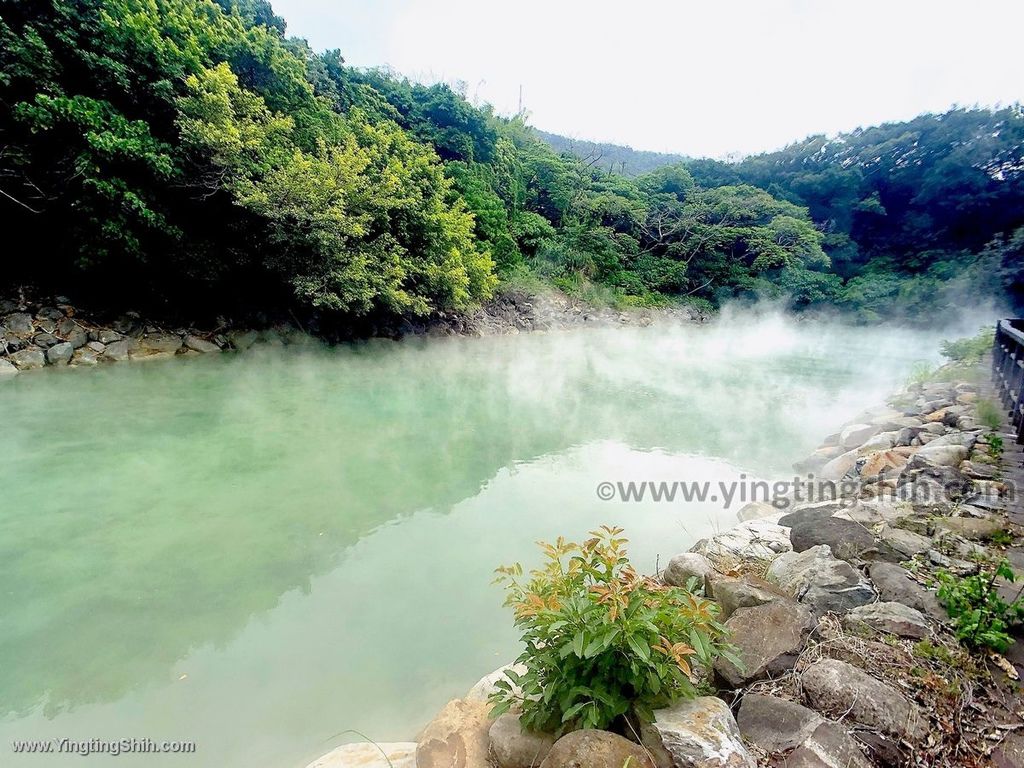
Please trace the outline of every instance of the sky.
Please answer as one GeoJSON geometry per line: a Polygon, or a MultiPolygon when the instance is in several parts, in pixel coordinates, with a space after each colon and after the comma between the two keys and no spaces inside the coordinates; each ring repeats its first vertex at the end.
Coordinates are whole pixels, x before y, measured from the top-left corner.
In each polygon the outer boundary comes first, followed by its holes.
{"type": "Polygon", "coordinates": [[[816,133],[830,134],[958,106],[1006,104],[1024,101],[1024,68],[1016,38],[1024,23],[1024,3],[1014,0],[860,0],[851,3],[832,0],[634,0],[630,2],[595,0],[272,0],[276,12],[287,20],[290,34],[307,38],[314,49],[340,48],[348,63],[360,67],[385,65],[421,82],[465,82],[469,99],[492,103],[502,115],[517,112],[520,88],[531,125],[575,138],[620,143],[636,148],[719,158],[774,149],[816,133]]]}

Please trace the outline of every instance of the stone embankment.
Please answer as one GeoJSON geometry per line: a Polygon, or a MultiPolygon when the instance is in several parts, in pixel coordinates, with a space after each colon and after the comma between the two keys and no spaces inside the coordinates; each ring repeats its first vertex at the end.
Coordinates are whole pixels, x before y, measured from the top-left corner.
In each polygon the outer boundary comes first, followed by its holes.
{"type": "MultiPolygon", "coordinates": [[[[671,560],[660,577],[668,584],[685,587],[693,578],[718,605],[742,666],[720,658],[701,682],[706,695],[655,712],[657,718],[632,739],[602,731],[578,731],[560,738],[522,731],[515,711],[491,720],[488,696],[503,677],[503,668],[482,679],[464,698],[451,701],[412,743],[343,746],[311,764],[310,768],[379,767],[620,768],[624,765],[658,768],[748,768],[756,765],[813,768],[866,768],[870,766],[1024,766],[1024,708],[1016,689],[1024,657],[966,652],[951,633],[948,614],[935,597],[935,574],[940,570],[965,576],[1006,557],[1021,570],[1020,531],[1007,519],[1008,488],[1000,482],[999,450],[979,422],[977,385],[968,380],[915,386],[882,409],[866,413],[832,437],[801,466],[840,483],[838,498],[794,503],[782,512],[762,503],[743,509],[741,525],[699,543],[671,560]]],[[[1000,585],[1008,601],[1017,595],[1011,583],[1000,585]]]]}

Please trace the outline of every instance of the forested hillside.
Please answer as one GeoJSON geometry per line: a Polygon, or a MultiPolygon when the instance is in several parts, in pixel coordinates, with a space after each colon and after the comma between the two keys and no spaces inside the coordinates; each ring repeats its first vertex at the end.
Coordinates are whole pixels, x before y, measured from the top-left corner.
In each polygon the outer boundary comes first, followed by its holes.
{"type": "Polygon", "coordinates": [[[1018,109],[959,111],[866,130],[831,140],[817,138],[735,164],[692,160],[631,177],[550,148],[524,120],[475,107],[446,85],[426,86],[345,65],[340,51],[312,52],[262,0],[13,0],[0,7],[0,223],[22,244],[8,251],[4,282],[82,295],[114,305],[181,313],[291,312],[329,328],[367,317],[405,317],[463,308],[488,298],[500,281],[544,281],[589,299],[625,305],[688,301],[710,306],[732,297],[786,297],[795,308],[836,304],[868,318],[928,313],[960,299],[953,291],[1020,294],[1024,215],[1024,122],[1018,109]]]}
{"type": "Polygon", "coordinates": [[[572,138],[536,129],[536,135],[559,153],[569,153],[581,159],[589,165],[607,171],[629,176],[639,176],[653,171],[665,166],[679,164],[689,159],[682,155],[632,149],[634,148],[606,142],[597,142],[572,138]]]}

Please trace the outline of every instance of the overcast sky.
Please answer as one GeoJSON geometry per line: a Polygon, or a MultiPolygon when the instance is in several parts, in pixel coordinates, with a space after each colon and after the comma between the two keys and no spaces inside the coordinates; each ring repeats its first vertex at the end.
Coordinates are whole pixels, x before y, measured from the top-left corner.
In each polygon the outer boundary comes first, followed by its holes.
{"type": "Polygon", "coordinates": [[[272,0],[276,12],[287,20],[290,34],[306,37],[315,49],[340,48],[349,63],[358,66],[387,65],[419,81],[466,81],[469,97],[492,103],[503,114],[516,112],[520,85],[533,126],[578,138],[623,143],[637,148],[716,157],[776,148],[814,133],[831,133],[960,105],[1024,102],[1024,72],[1018,39],[1024,24],[1024,3],[1017,0],[699,0],[607,2],[603,0],[272,0]]]}

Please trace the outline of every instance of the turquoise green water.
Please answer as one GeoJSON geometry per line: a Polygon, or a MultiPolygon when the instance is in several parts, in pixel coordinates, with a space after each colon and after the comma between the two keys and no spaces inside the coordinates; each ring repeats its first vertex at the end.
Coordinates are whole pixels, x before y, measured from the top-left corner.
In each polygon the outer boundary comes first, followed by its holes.
{"type": "Polygon", "coordinates": [[[249,353],[18,376],[0,386],[0,765],[35,766],[74,764],[82,758],[12,755],[10,741],[33,738],[195,740],[195,756],[91,757],[87,765],[295,768],[353,736],[336,735],[355,728],[380,741],[408,740],[443,703],[516,654],[515,637],[490,574],[497,564],[533,557],[533,541],[616,522],[627,529],[636,562],[647,571],[713,530],[733,524],[736,510],[712,504],[602,502],[594,491],[600,481],[792,476],[789,467],[837,425],[897,387],[917,360],[930,357],[940,335],[788,324],[772,317],[705,327],[594,330],[503,338],[383,342],[338,349],[257,349],[249,353]]]}

